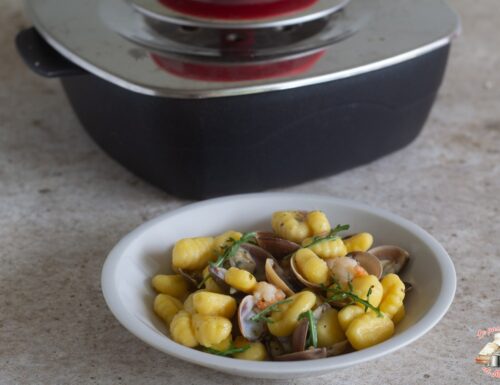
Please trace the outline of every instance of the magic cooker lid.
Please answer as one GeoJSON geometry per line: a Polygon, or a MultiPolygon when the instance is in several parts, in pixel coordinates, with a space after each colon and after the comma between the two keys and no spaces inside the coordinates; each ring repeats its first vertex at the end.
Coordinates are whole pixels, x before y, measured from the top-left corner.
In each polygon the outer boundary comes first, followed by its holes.
{"type": "MultiPolygon", "coordinates": [[[[191,14],[167,7],[164,0],[26,0],[26,8],[36,28],[52,46],[68,59],[95,75],[134,92],[158,96],[185,98],[221,97],[282,90],[336,80],[384,68],[424,54],[448,44],[460,29],[458,15],[442,0],[313,0],[310,6],[289,10],[285,13],[227,20],[203,14],[191,14]]],[[[182,0],[208,5],[216,0],[182,0]]],[[[258,0],[264,6],[272,1],[258,0]]]]}

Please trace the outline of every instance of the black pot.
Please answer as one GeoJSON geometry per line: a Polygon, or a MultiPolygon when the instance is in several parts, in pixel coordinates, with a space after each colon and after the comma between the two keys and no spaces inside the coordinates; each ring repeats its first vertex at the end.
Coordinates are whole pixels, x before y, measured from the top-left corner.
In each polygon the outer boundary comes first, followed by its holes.
{"type": "Polygon", "coordinates": [[[89,73],[62,57],[32,28],[20,32],[16,41],[19,52],[30,68],[40,75],[59,78],[80,121],[91,136],[108,154],[140,177],[174,195],[195,199],[287,186],[330,175],[367,163],[407,145],[419,134],[427,118],[442,80],[449,52],[449,44],[409,60],[380,69],[343,79],[285,90],[238,96],[198,99],[182,99],[144,95],[127,90],[89,73]]]}

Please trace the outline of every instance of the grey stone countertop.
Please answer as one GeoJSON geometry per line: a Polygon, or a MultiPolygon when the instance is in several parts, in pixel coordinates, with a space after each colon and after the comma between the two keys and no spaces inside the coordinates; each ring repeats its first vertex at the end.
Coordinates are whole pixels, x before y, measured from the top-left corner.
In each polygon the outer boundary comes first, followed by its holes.
{"type": "Polygon", "coordinates": [[[317,378],[286,381],[249,380],[230,376],[182,362],[147,346],[123,328],[107,309],[100,290],[100,272],[106,254],[122,236],[146,220],[188,203],[169,196],[137,179],[101,152],[80,127],[57,81],[43,79],[31,73],[20,60],[13,46],[14,33],[31,24],[23,17],[21,0],[1,0],[0,25],[0,204],[0,384],[219,384],[249,383],[264,384],[484,384],[500,381],[484,374],[473,359],[486,341],[475,336],[478,329],[500,326],[499,272],[500,268],[500,71],[500,8],[497,0],[451,0],[463,17],[464,33],[454,45],[446,78],[430,118],[421,136],[407,148],[368,165],[334,176],[291,188],[285,191],[310,192],[357,200],[390,210],[419,224],[437,238],[449,252],[457,268],[458,286],[455,300],[446,316],[431,332],[402,350],[377,360],[317,378]]]}

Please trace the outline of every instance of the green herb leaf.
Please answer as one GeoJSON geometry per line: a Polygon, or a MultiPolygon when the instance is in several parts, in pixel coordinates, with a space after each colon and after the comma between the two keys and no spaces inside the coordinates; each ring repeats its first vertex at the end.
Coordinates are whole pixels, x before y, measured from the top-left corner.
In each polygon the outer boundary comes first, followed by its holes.
{"type": "Polygon", "coordinates": [[[312,346],[317,349],[318,345],[317,326],[316,321],[314,318],[312,310],[309,310],[305,312],[300,314],[298,318],[299,320],[305,318],[309,319],[308,320],[308,326],[309,324],[307,343],[308,347],[312,346]]]}
{"type": "MultiPolygon", "coordinates": [[[[210,264],[211,266],[216,267],[221,267],[224,263],[235,255],[243,243],[247,243],[255,239],[257,234],[256,232],[251,232],[247,233],[244,233],[241,238],[237,240],[230,238],[227,240],[232,244],[223,246],[223,254],[219,255],[216,261],[210,264]]],[[[210,275],[207,275],[197,286],[198,289],[202,288],[206,281],[209,279],[210,275]]]]}
{"type": "Polygon", "coordinates": [[[345,225],[338,225],[327,234],[329,235],[323,236],[317,236],[312,238],[311,243],[304,247],[309,248],[310,248],[321,242],[332,240],[335,240],[339,238],[338,234],[339,232],[348,230],[351,226],[347,224],[345,225]]]}
{"type": "Polygon", "coordinates": [[[277,312],[281,311],[277,308],[282,304],[288,303],[292,301],[294,301],[293,300],[289,298],[289,299],[282,300],[275,303],[265,308],[265,309],[249,318],[251,319],[250,320],[254,322],[258,322],[263,321],[267,323],[273,323],[274,321],[268,317],[264,317],[271,312],[277,312]]]}
{"type": "MultiPolygon", "coordinates": [[[[373,285],[371,286],[370,287],[367,293],[367,298],[366,300],[369,304],[369,299],[372,293],[372,290],[374,286],[373,285]]],[[[365,304],[365,313],[368,309],[365,304]]]]}
{"type": "Polygon", "coordinates": [[[237,353],[241,353],[244,352],[250,348],[252,346],[249,344],[244,346],[240,348],[235,347],[233,343],[231,343],[230,347],[224,351],[220,351],[215,349],[209,348],[205,348],[205,351],[209,353],[225,357],[230,356],[237,353]]]}
{"type": "Polygon", "coordinates": [[[383,317],[383,315],[379,308],[372,305],[369,301],[369,297],[372,293],[372,287],[370,287],[367,293],[367,301],[361,298],[353,292],[352,284],[349,285],[349,290],[343,290],[339,283],[335,283],[327,289],[327,297],[329,292],[333,294],[327,298],[327,302],[333,302],[345,299],[349,299],[355,302],[362,304],[365,309],[365,313],[369,308],[376,313],[378,317],[383,317]]]}

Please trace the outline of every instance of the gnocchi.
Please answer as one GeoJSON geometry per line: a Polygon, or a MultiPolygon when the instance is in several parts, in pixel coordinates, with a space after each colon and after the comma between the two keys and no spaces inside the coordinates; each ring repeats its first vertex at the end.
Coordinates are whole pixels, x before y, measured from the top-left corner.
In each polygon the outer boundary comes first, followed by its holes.
{"type": "Polygon", "coordinates": [[[350,344],[351,349],[361,350],[385,341],[393,336],[396,327],[405,317],[405,284],[398,274],[409,254],[397,246],[378,246],[372,249],[374,238],[369,232],[363,232],[342,238],[340,233],[349,229],[349,225],[339,225],[332,229],[329,220],[323,211],[276,211],[271,218],[272,235],[268,232],[242,232],[231,230],[215,236],[184,238],[175,243],[172,253],[172,274],[157,274],[150,281],[157,294],[153,302],[154,313],[168,326],[169,336],[177,343],[213,354],[250,361],[316,359],[328,354],[343,354],[350,344]],[[385,253],[383,265],[376,253],[385,253]],[[387,260],[387,256],[399,254],[396,260],[387,260]],[[385,266],[391,266],[390,272],[385,266]]]}

